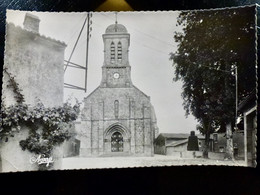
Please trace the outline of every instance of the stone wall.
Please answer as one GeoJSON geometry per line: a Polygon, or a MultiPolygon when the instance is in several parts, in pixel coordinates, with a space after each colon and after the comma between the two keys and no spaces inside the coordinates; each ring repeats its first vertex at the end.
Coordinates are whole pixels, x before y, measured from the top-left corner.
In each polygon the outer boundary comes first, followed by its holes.
{"type": "Polygon", "coordinates": [[[178,145],[179,146],[173,146],[175,147],[171,146],[173,147],[170,146],[166,147],[166,155],[171,155],[172,152],[178,152],[187,151],[187,147],[188,143],[187,141],[186,143],[178,145]]]}
{"type": "MultiPolygon", "coordinates": [[[[187,159],[202,158],[203,154],[202,156],[203,152],[201,151],[175,151],[171,149],[167,148],[167,156],[172,156],[176,158],[176,159],[180,158],[181,159],[187,159]]],[[[225,153],[213,152],[209,152],[208,155],[209,155],[209,159],[216,160],[224,160],[224,157],[225,153]]]]}

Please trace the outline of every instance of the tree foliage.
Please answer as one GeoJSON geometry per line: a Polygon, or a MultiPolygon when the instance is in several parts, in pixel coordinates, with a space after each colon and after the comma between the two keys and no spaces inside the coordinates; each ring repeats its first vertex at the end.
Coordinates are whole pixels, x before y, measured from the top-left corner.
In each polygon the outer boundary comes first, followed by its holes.
{"type": "Polygon", "coordinates": [[[183,104],[187,115],[193,114],[201,125],[198,129],[204,134],[212,133],[217,130],[223,130],[226,123],[231,121],[234,122],[235,114],[235,76],[231,74],[236,65],[238,72],[238,83],[239,99],[247,95],[255,88],[255,6],[249,7],[199,11],[182,11],[178,17],[177,25],[183,26],[183,32],[176,32],[174,38],[178,45],[178,50],[170,55],[174,63],[175,73],[175,81],[179,80],[183,81],[183,91],[182,96],[184,100],[183,104]]]}

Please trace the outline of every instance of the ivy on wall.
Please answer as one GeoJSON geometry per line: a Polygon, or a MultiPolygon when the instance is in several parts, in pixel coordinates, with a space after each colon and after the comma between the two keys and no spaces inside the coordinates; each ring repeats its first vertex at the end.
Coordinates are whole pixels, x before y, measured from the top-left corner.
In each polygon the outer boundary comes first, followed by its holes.
{"type": "Polygon", "coordinates": [[[80,111],[80,104],[77,100],[75,105],[73,106],[68,102],[64,103],[63,106],[48,108],[46,108],[39,100],[36,106],[32,107],[24,103],[25,102],[24,97],[18,83],[15,81],[15,77],[10,74],[5,67],[3,73],[9,77],[7,87],[12,89],[15,95],[16,103],[15,105],[8,106],[4,105],[4,101],[2,101],[0,120],[1,125],[0,128],[0,142],[8,142],[9,137],[14,137],[16,133],[22,131],[25,127],[30,130],[28,136],[25,140],[21,140],[19,144],[23,150],[27,150],[32,153],[38,155],[40,154],[46,157],[50,157],[55,146],[57,146],[67,140],[71,137],[71,128],[73,128],[73,121],[75,121],[80,111]]]}

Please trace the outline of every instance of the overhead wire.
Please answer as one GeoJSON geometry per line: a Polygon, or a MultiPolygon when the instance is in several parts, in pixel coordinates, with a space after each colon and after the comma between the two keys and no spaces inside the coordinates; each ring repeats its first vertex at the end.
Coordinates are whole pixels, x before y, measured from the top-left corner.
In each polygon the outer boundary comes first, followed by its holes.
{"type": "Polygon", "coordinates": [[[73,27],[73,29],[75,29],[71,34],[71,35],[68,40],[67,44],[69,45],[72,40],[72,39],[76,34],[78,30],[78,28],[75,28],[80,25],[81,26],[83,20],[84,22],[86,15],[85,14],[83,15],[82,16],[78,22],[79,23],[76,23],[73,27]]]}
{"type": "MultiPolygon", "coordinates": [[[[67,68],[73,54],[75,50],[77,45],[80,38],[80,37],[84,36],[87,32],[84,32],[82,33],[83,30],[86,22],[86,18],[84,22],[84,23],[81,29],[75,44],[73,48],[72,52],[69,58],[66,66],[64,72],[65,72],[67,68]]],[[[161,50],[153,48],[145,44],[142,44],[142,41],[138,41],[134,40],[132,41],[142,46],[143,47],[147,48],[153,51],[158,52],[160,53],[168,56],[170,54],[161,50]]],[[[129,27],[139,33],[148,37],[156,40],[159,41],[165,45],[173,46],[173,45],[157,38],[153,36],[136,29],[129,27]]],[[[68,42],[69,44],[70,42],[75,35],[77,31],[76,29],[71,35],[68,42]]],[[[92,23],[95,25],[99,28],[103,28],[103,26],[95,22],[92,23]]],[[[82,47],[83,43],[84,45],[85,43],[83,40],[78,46],[78,48],[82,47]]],[[[101,13],[104,16],[108,19],[111,19],[111,17],[107,18],[108,17],[101,13]]],[[[79,24],[81,20],[74,26],[75,27],[79,24]]],[[[82,16],[82,17],[83,18],[85,15],[82,16]]]]}
{"type": "MultiPolygon", "coordinates": [[[[132,42],[136,42],[135,43],[149,49],[154,51],[157,52],[161,53],[165,55],[169,56],[169,53],[164,52],[164,51],[153,48],[145,44],[141,43],[141,41],[132,40],[132,42]]],[[[103,26],[95,22],[91,23],[97,25],[98,28],[103,29],[103,26]]],[[[79,44],[78,47],[79,48],[82,46],[84,46],[84,42],[83,42],[79,44]]],[[[83,35],[83,37],[85,33],[86,35],[86,31],[83,35]]]]}
{"type": "MultiPolygon", "coordinates": [[[[103,30],[103,26],[96,23],[97,22],[93,22],[91,23],[97,25],[97,27],[103,30]]],[[[85,47],[85,42],[81,42],[78,46],[78,48],[79,48],[84,45],[85,47]]],[[[87,32],[84,32],[82,35],[82,37],[86,36],[87,34],[87,32]]]]}
{"type": "MultiPolygon", "coordinates": [[[[154,48],[148,45],[142,43],[142,41],[131,40],[134,42],[142,46],[143,47],[147,48],[156,52],[158,52],[165,55],[169,56],[169,53],[167,53],[161,50],[157,49],[154,48]]],[[[150,38],[154,39],[170,46],[174,46],[173,45],[167,42],[157,38],[153,36],[139,30],[135,28],[129,27],[132,29],[139,33],[140,33],[150,38]]],[[[107,19],[109,20],[113,20],[111,16],[108,16],[102,13],[99,13],[107,19]]],[[[92,23],[101,29],[102,28],[104,27],[96,22],[94,22],[92,23]]],[[[78,30],[75,30],[70,37],[69,42],[70,42],[73,36],[74,36],[77,31],[78,30]]],[[[86,42],[81,42],[78,46],[78,48],[82,47],[85,43],[86,42]]],[[[86,35],[86,31],[85,33],[84,31],[80,37],[86,35]]],[[[74,47],[72,52],[74,52],[75,48],[74,47]]],[[[84,14],[82,17],[82,19],[84,15],[85,16],[84,14]]],[[[66,70],[67,66],[65,69],[66,70]]]]}
{"type": "MultiPolygon", "coordinates": [[[[170,46],[174,46],[174,45],[170,43],[160,39],[149,34],[145,32],[139,30],[134,27],[133,28],[130,24],[130,29],[131,29],[142,34],[146,36],[154,39],[170,46]]],[[[102,13],[100,14],[104,16],[108,19],[113,20],[115,20],[110,16],[108,16],[102,13]]]]}
{"type": "MultiPolygon", "coordinates": [[[[141,43],[143,41],[139,41],[131,40],[134,42],[142,46],[150,49],[163,54],[169,56],[169,53],[167,53],[161,50],[156,49],[149,46],[141,43]]],[[[171,44],[157,38],[153,36],[148,34],[136,29],[134,29],[130,27],[130,29],[132,29],[140,33],[153,39],[155,39],[165,44],[167,44],[171,46],[175,46],[171,44]]],[[[106,18],[110,20],[113,20],[112,17],[106,15],[102,13],[99,14],[103,15],[106,18]]],[[[100,24],[99,26],[101,26],[100,24]]]]}

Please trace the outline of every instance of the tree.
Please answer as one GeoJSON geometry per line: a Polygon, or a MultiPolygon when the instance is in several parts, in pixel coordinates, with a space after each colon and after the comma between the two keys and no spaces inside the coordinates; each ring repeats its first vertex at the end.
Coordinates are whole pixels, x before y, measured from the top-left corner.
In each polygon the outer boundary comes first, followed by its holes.
{"type": "Polygon", "coordinates": [[[183,89],[182,96],[184,100],[183,106],[186,111],[186,115],[193,114],[200,124],[198,130],[205,135],[206,147],[203,153],[204,158],[208,157],[209,140],[210,134],[216,131],[220,132],[225,130],[225,125],[231,122],[234,126],[235,112],[235,78],[231,73],[235,65],[238,71],[238,83],[239,99],[245,96],[255,88],[255,5],[251,7],[200,11],[183,11],[178,15],[177,25],[183,26],[183,32],[175,32],[174,39],[178,44],[178,48],[175,53],[171,53],[171,57],[175,71],[175,81],[179,80],[183,81],[183,89]]]}

